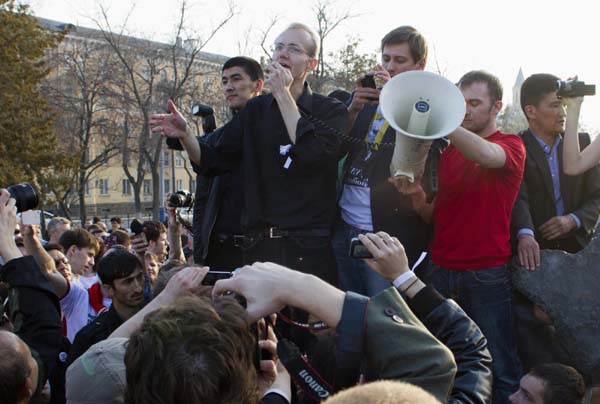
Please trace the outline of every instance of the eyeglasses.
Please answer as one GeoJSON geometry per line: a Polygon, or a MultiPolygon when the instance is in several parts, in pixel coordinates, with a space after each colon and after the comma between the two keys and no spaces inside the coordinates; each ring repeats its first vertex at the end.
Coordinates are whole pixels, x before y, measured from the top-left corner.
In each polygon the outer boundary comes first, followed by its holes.
{"type": "Polygon", "coordinates": [[[272,47],[271,49],[273,53],[282,51],[285,49],[290,54],[299,55],[303,54],[307,54],[308,55],[307,51],[303,49],[297,45],[293,44],[275,43],[272,47]]]}
{"type": "Polygon", "coordinates": [[[67,258],[66,257],[62,257],[64,258],[56,259],[54,261],[56,267],[57,267],[62,263],[64,265],[69,265],[69,262],[67,258]]]}

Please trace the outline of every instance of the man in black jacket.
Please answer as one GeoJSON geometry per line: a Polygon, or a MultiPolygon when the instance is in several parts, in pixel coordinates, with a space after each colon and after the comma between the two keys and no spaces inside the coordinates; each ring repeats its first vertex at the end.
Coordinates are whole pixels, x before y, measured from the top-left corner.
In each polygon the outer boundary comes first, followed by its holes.
{"type": "MultiPolygon", "coordinates": [[[[554,249],[575,253],[587,246],[593,236],[600,211],[600,166],[596,166],[579,175],[567,176],[563,169],[563,138],[566,115],[573,111],[565,111],[563,103],[556,90],[556,83],[560,78],[550,74],[534,74],[525,80],[521,88],[521,106],[530,127],[521,134],[527,152],[524,175],[518,197],[513,208],[511,225],[513,238],[516,242],[516,251],[521,265],[533,271],[540,265],[540,249],[554,249]]],[[[552,362],[569,363],[570,359],[556,339],[555,329],[539,316],[534,316],[534,305],[520,294],[516,294],[514,311],[516,316],[521,360],[526,370],[538,364],[552,362]]],[[[590,144],[589,134],[581,133],[578,138],[582,149],[590,144]]]]}
{"type": "Polygon", "coordinates": [[[240,163],[244,174],[243,182],[244,200],[242,218],[244,262],[271,261],[287,265],[301,271],[314,274],[331,283],[338,283],[331,241],[331,230],[335,217],[336,182],[340,135],[346,126],[347,111],[344,105],[338,101],[312,92],[306,80],[307,75],[316,68],[319,42],[317,35],[307,25],[295,23],[291,25],[276,38],[273,50],[273,60],[266,70],[265,83],[270,87],[271,93],[254,98],[227,124],[221,128],[221,138],[215,146],[200,142],[188,131],[186,121],[170,100],[168,104],[169,114],[152,115],[150,123],[153,133],[180,139],[192,161],[198,164],[203,174],[213,176],[228,172],[240,163]]]}
{"type": "Polygon", "coordinates": [[[142,265],[135,255],[123,249],[117,249],[110,251],[100,260],[98,266],[98,276],[107,295],[112,298],[112,303],[109,309],[101,314],[93,321],[80,330],[77,334],[68,355],[68,364],[72,362],[84,353],[93,345],[105,339],[124,322],[140,310],[143,300],[144,275],[142,265]]]}
{"type": "MultiPolygon", "coordinates": [[[[416,262],[422,252],[426,251],[431,234],[431,227],[422,218],[413,204],[411,196],[401,194],[390,182],[390,165],[394,149],[395,131],[382,116],[379,100],[380,89],[364,87],[360,81],[364,76],[359,79],[349,107],[349,135],[342,144],[342,154],[348,153],[342,173],[342,189],[338,204],[340,212],[334,236],[334,248],[338,269],[340,285],[343,290],[350,290],[370,297],[390,286],[389,282],[371,270],[360,260],[350,258],[348,253],[351,239],[362,233],[384,231],[399,238],[406,249],[411,267],[416,262]]],[[[385,82],[402,72],[425,69],[427,57],[427,44],[425,39],[414,27],[402,26],[391,31],[381,40],[382,64],[367,74],[385,82]]],[[[427,162],[428,166],[439,155],[447,143],[444,139],[433,143],[427,162]]]]}
{"type": "MultiPolygon", "coordinates": [[[[242,233],[241,224],[241,212],[243,208],[242,179],[241,165],[233,166],[231,171],[215,177],[205,177],[200,175],[198,166],[192,162],[192,166],[197,173],[197,183],[193,222],[194,234],[194,263],[205,265],[218,270],[232,270],[242,265],[242,252],[238,243],[239,237],[242,233]]],[[[258,62],[248,57],[238,56],[227,60],[222,68],[222,89],[225,100],[232,113],[236,114],[245,106],[248,101],[261,93],[264,79],[262,68],[258,62]]],[[[214,146],[219,142],[221,130],[217,130],[203,136],[202,141],[214,146]]]]}
{"type": "Polygon", "coordinates": [[[39,402],[39,395],[59,351],[62,334],[59,303],[51,283],[43,274],[32,257],[23,257],[16,245],[13,236],[17,221],[15,202],[3,188],[0,192],[0,254],[6,263],[0,269],[0,282],[8,283],[9,293],[8,317],[14,326],[14,334],[4,331],[0,331],[0,395],[2,402],[13,403],[39,402]]]}

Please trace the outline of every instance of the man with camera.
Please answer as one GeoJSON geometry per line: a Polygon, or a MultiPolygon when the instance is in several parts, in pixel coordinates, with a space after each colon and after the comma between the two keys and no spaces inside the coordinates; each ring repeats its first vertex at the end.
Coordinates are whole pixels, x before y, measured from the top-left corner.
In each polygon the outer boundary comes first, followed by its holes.
{"type": "MultiPolygon", "coordinates": [[[[205,177],[201,175],[199,166],[191,162],[197,174],[196,200],[194,206],[194,262],[215,268],[227,270],[232,270],[241,266],[243,261],[241,249],[238,244],[239,237],[242,233],[241,226],[241,212],[243,208],[242,188],[243,189],[241,165],[233,166],[231,171],[214,177],[205,177]]],[[[240,56],[227,60],[223,66],[221,83],[224,97],[233,115],[237,114],[246,104],[249,100],[257,96],[262,92],[264,76],[260,64],[252,58],[240,56]]],[[[218,143],[222,131],[218,129],[213,132],[206,134],[202,141],[214,146],[218,143]]]]}
{"type": "MultiPolygon", "coordinates": [[[[55,362],[61,345],[61,325],[59,304],[52,283],[40,269],[34,258],[30,256],[23,257],[14,240],[14,230],[17,222],[15,205],[22,201],[17,197],[17,203],[5,189],[0,189],[0,254],[6,262],[0,268],[0,281],[9,287],[6,316],[14,326],[14,334],[0,329],[0,402],[13,403],[40,402],[40,393],[55,362]]],[[[4,308],[4,301],[0,310],[4,308]]]]}
{"type": "MultiPolygon", "coordinates": [[[[589,170],[578,175],[568,176],[563,172],[563,137],[566,120],[578,120],[578,111],[574,108],[565,109],[564,102],[569,99],[568,95],[559,96],[557,89],[558,77],[548,74],[534,74],[524,81],[521,88],[521,106],[530,127],[521,133],[527,152],[524,176],[519,195],[513,211],[513,227],[516,232],[517,250],[521,265],[532,270],[540,265],[540,249],[558,249],[574,253],[586,246],[591,240],[600,211],[600,168],[597,164],[589,170]]],[[[590,135],[582,132],[579,136],[579,146],[585,149],[590,143],[590,135]]]]}
{"type": "MultiPolygon", "coordinates": [[[[530,270],[535,270],[540,264],[540,249],[564,250],[572,254],[580,251],[591,241],[600,211],[600,167],[596,166],[578,175],[566,175],[563,169],[563,147],[565,156],[569,150],[562,138],[566,121],[570,123],[573,140],[577,139],[579,149],[590,146],[590,136],[586,133],[576,134],[580,110],[575,105],[576,101],[572,94],[559,90],[559,78],[550,74],[534,74],[523,82],[521,90],[521,106],[530,127],[521,133],[527,152],[523,182],[513,210],[512,225],[517,254],[521,265],[530,270]]],[[[522,295],[517,293],[514,310],[517,318],[517,328],[520,345],[528,348],[518,351],[526,369],[541,363],[557,361],[568,363],[570,359],[556,341],[554,328],[549,318],[522,295]]]]}
{"type": "MultiPolygon", "coordinates": [[[[384,231],[399,238],[406,250],[411,266],[417,260],[422,252],[426,250],[431,234],[431,228],[420,216],[413,206],[411,196],[402,194],[389,181],[393,147],[384,147],[395,143],[395,131],[383,118],[379,101],[380,89],[376,88],[374,78],[384,83],[394,76],[407,71],[424,70],[427,58],[427,44],[425,39],[414,27],[402,26],[389,32],[381,41],[381,66],[361,77],[355,90],[349,108],[349,119],[351,123],[349,138],[342,143],[342,154],[348,153],[342,175],[343,184],[339,201],[340,214],[334,235],[334,248],[338,269],[340,285],[344,289],[371,296],[390,286],[389,282],[373,271],[363,262],[348,256],[351,239],[361,233],[384,231]]],[[[432,144],[428,161],[439,156],[448,141],[441,139],[432,144]]]]}

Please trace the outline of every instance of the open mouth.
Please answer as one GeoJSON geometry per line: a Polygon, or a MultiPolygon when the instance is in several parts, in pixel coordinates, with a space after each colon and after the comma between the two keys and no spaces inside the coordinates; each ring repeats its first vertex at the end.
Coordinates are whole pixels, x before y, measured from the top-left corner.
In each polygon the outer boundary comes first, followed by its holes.
{"type": "Polygon", "coordinates": [[[281,63],[280,61],[280,65],[285,68],[287,69],[291,69],[291,68],[288,64],[284,63],[281,63]]]}

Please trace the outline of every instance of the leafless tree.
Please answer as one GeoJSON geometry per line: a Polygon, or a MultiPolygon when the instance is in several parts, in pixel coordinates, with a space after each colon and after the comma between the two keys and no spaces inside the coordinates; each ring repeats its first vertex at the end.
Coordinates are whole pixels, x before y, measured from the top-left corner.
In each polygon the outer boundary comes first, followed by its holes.
{"type": "MultiPolygon", "coordinates": [[[[63,171],[57,170],[56,174],[72,178],[71,183],[76,185],[72,188],[61,191],[54,189],[56,200],[63,205],[63,209],[68,215],[67,200],[69,194],[76,194],[78,199],[80,218],[84,222],[87,216],[86,205],[86,191],[90,188],[89,180],[94,172],[105,165],[112,158],[118,154],[119,150],[114,122],[115,109],[110,97],[112,78],[118,66],[109,47],[95,40],[89,41],[73,41],[53,54],[50,61],[54,74],[48,77],[45,86],[50,104],[55,114],[55,127],[60,146],[67,154],[76,158],[77,162],[75,166],[62,166],[63,171]]],[[[57,168],[61,166],[61,162],[57,162],[57,168]]]]}
{"type": "Polygon", "coordinates": [[[135,141],[137,147],[124,149],[123,169],[133,188],[134,194],[136,213],[141,213],[141,192],[145,175],[149,170],[152,180],[152,207],[154,219],[159,219],[161,201],[160,170],[163,147],[163,143],[159,137],[151,135],[149,124],[150,114],[163,110],[169,98],[181,107],[185,101],[197,96],[199,90],[208,87],[206,77],[215,72],[214,66],[221,64],[216,62],[211,63],[204,60],[209,55],[202,55],[201,50],[236,13],[234,3],[229,3],[225,17],[202,39],[198,37],[189,38],[183,43],[180,36],[185,32],[190,32],[186,28],[186,18],[187,2],[182,0],[179,10],[179,16],[172,43],[168,45],[161,45],[148,41],[135,39],[125,35],[126,22],[118,33],[112,27],[105,9],[101,8],[102,19],[97,24],[105,40],[113,50],[122,67],[121,81],[119,86],[121,90],[122,104],[127,107],[123,129],[124,145],[130,145],[135,141]],[[128,167],[134,159],[136,163],[135,172],[128,167]],[[198,81],[205,77],[204,86],[199,86],[198,81]]]}

